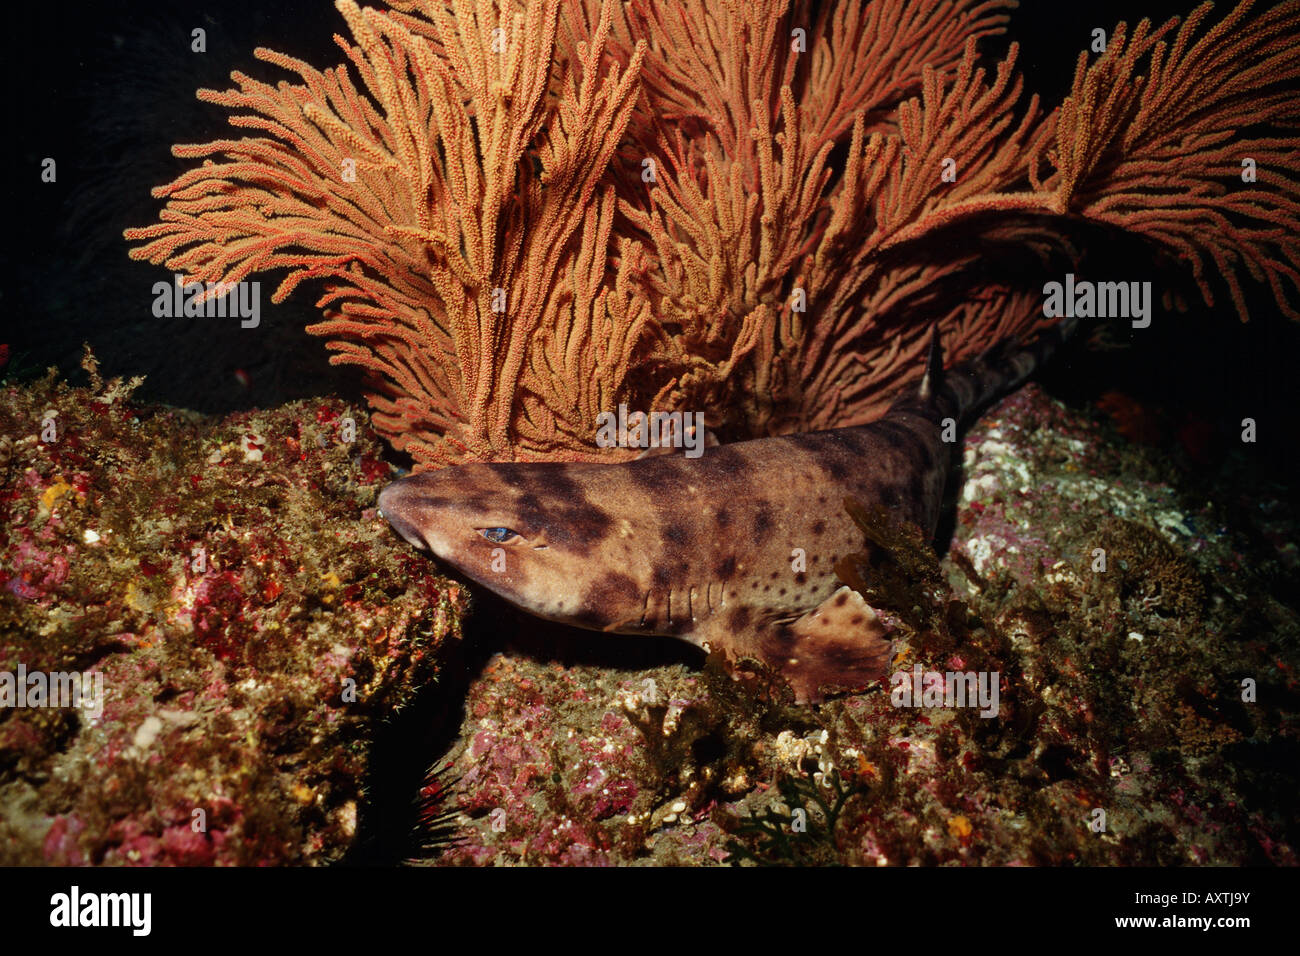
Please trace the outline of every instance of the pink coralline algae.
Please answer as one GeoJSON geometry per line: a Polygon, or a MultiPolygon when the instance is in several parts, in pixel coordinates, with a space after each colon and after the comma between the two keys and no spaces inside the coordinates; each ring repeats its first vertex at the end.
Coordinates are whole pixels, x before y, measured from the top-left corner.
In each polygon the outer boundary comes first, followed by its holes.
{"type": "Polygon", "coordinates": [[[374,512],[375,489],[391,477],[364,414],[325,399],[211,419],[131,403],[129,384],[101,381],[91,360],[91,389],[44,382],[0,388],[3,537],[0,541],[0,672],[83,672],[103,679],[99,707],[6,707],[0,711],[0,803],[29,809],[0,819],[0,859],[7,863],[205,865],[327,862],[350,850],[363,823],[372,730],[438,681],[440,648],[457,639],[464,592],[398,547],[374,512]]]}
{"type": "Polygon", "coordinates": [[[663,783],[647,780],[647,775],[658,773],[647,766],[644,738],[625,706],[636,698],[630,680],[620,685],[593,680],[590,673],[553,664],[536,666],[499,655],[491,660],[469,694],[463,740],[451,765],[460,779],[452,794],[467,822],[464,842],[443,854],[443,862],[482,863],[515,861],[572,865],[608,864],[627,860],[633,847],[645,840],[656,802],[664,797],[663,783]]]}
{"type": "Polygon", "coordinates": [[[970,708],[894,706],[889,686],[798,708],[762,676],[736,683],[714,662],[572,632],[496,608],[498,627],[482,628],[467,691],[441,680],[445,662],[463,659],[459,621],[469,592],[391,535],[372,507],[389,470],[362,414],[332,399],[210,419],[131,404],[121,385],[93,380],[89,390],[43,382],[1,388],[0,671],[80,669],[103,675],[102,713],[55,707],[0,709],[0,804],[26,809],[0,818],[0,854],[5,862],[120,865],[205,865],[331,862],[358,847],[376,816],[374,746],[384,727],[433,701],[460,716],[450,751],[410,757],[446,770],[400,799],[431,831],[400,856],[451,865],[797,864],[1295,864],[1297,837],[1283,777],[1300,720],[1292,708],[1300,627],[1282,586],[1294,569],[1295,518],[1278,504],[1226,513],[1189,490],[1168,457],[1128,443],[1103,416],[1069,411],[1032,385],[998,404],[969,433],[952,541],[942,559],[899,538],[883,550],[915,573],[878,597],[897,634],[895,669],[998,673],[999,711],[986,719],[970,708]],[[56,412],[57,441],[39,437],[48,411],[56,412]],[[1276,549],[1236,550],[1241,533],[1276,549]],[[1258,702],[1242,697],[1244,677],[1259,684],[1258,702]],[[351,444],[338,439],[350,418],[357,429],[351,444]],[[795,832],[796,810],[813,825],[795,832]]]}

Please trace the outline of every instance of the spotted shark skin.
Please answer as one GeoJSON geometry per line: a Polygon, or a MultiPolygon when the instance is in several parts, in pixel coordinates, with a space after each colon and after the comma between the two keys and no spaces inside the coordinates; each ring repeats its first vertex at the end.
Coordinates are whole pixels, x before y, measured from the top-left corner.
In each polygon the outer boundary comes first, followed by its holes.
{"type": "Polygon", "coordinates": [[[846,498],[880,505],[933,537],[956,441],[955,429],[989,399],[1024,380],[1055,347],[1065,330],[1052,330],[1027,349],[991,353],[944,373],[937,332],[921,385],[898,398],[884,417],[867,425],[760,439],[713,447],[694,460],[673,453],[618,463],[473,463],[405,477],[383,489],[378,508],[402,537],[518,607],[544,618],[613,634],[670,635],[721,654],[733,668],[755,658],[786,678],[800,703],[820,702],[827,692],[860,689],[885,676],[892,655],[888,631],[858,593],[841,585],[833,570],[838,559],[863,549],[862,534],[844,510],[846,498]]]}

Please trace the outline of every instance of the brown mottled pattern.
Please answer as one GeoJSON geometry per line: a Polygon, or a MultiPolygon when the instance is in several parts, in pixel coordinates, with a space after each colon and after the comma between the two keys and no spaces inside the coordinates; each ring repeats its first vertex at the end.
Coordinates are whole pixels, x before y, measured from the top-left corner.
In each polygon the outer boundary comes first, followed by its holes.
{"type": "Polygon", "coordinates": [[[469,465],[407,478],[386,489],[380,506],[387,517],[413,529],[412,536],[475,580],[536,614],[601,629],[687,635],[697,623],[733,601],[723,594],[735,590],[738,601],[758,617],[791,615],[815,606],[838,587],[830,560],[860,548],[860,535],[842,507],[846,497],[890,503],[899,518],[933,529],[942,482],[912,483],[912,474],[944,467],[948,458],[932,424],[918,420],[899,427],[887,421],[859,428],[776,438],[711,448],[699,459],[665,456],[618,464],[524,465],[469,465]],[[496,527],[511,529],[520,536],[507,544],[488,541],[480,531],[496,527]],[[504,553],[504,569],[492,571],[493,550],[504,553]],[[795,567],[795,548],[805,552],[801,567],[795,567]],[[754,481],[757,476],[780,474],[778,481],[754,481]]]}
{"type": "Polygon", "coordinates": [[[751,655],[793,668],[816,646],[816,673],[803,675],[805,692],[838,664],[864,674],[882,658],[879,645],[854,664],[852,643],[831,636],[836,629],[857,627],[875,616],[859,598],[856,617],[837,605],[791,628],[841,587],[832,570],[837,558],[863,548],[862,536],[844,510],[845,498],[884,505],[897,518],[933,534],[954,444],[940,439],[945,419],[959,421],[1007,382],[1018,382],[1051,346],[1039,344],[1034,349],[978,359],[943,375],[932,369],[921,388],[902,397],[882,420],[861,427],[777,437],[710,448],[698,460],[670,454],[615,464],[474,464],[408,477],[383,490],[380,508],[400,533],[511,602],[543,617],[612,632],[667,634],[723,646],[732,659],[751,655]],[[514,535],[502,543],[484,538],[484,529],[508,529],[514,535]],[[798,634],[806,634],[806,649],[792,646],[798,634]]]}

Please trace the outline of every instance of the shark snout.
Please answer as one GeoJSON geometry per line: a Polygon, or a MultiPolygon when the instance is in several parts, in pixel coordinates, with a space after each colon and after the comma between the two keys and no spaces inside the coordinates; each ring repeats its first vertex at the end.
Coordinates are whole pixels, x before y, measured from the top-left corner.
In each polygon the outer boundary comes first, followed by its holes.
{"type": "Polygon", "coordinates": [[[403,539],[419,549],[427,549],[428,545],[421,534],[417,525],[413,519],[414,501],[415,497],[405,478],[389,485],[380,492],[378,499],[378,508],[382,516],[387,520],[403,539]]]}

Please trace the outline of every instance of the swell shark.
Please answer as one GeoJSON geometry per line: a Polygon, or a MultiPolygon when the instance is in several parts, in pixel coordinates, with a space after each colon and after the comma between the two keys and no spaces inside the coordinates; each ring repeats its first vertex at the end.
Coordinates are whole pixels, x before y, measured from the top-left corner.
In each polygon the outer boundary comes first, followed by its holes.
{"type": "Polygon", "coordinates": [[[921,383],[900,396],[881,419],[860,426],[786,435],[715,446],[696,459],[664,454],[616,463],[472,463],[404,477],[386,487],[379,496],[379,511],[407,542],[432,554],[517,607],[543,618],[613,634],[670,635],[721,655],[733,673],[755,658],[786,679],[800,703],[821,702],[827,693],[863,688],[885,676],[892,657],[888,630],[869,603],[837,579],[834,568],[840,558],[863,549],[862,534],[844,512],[846,499],[883,505],[897,521],[914,523],[932,541],[960,428],[990,399],[1024,381],[1069,331],[1058,325],[1025,349],[998,348],[945,372],[936,328],[921,383]]]}

